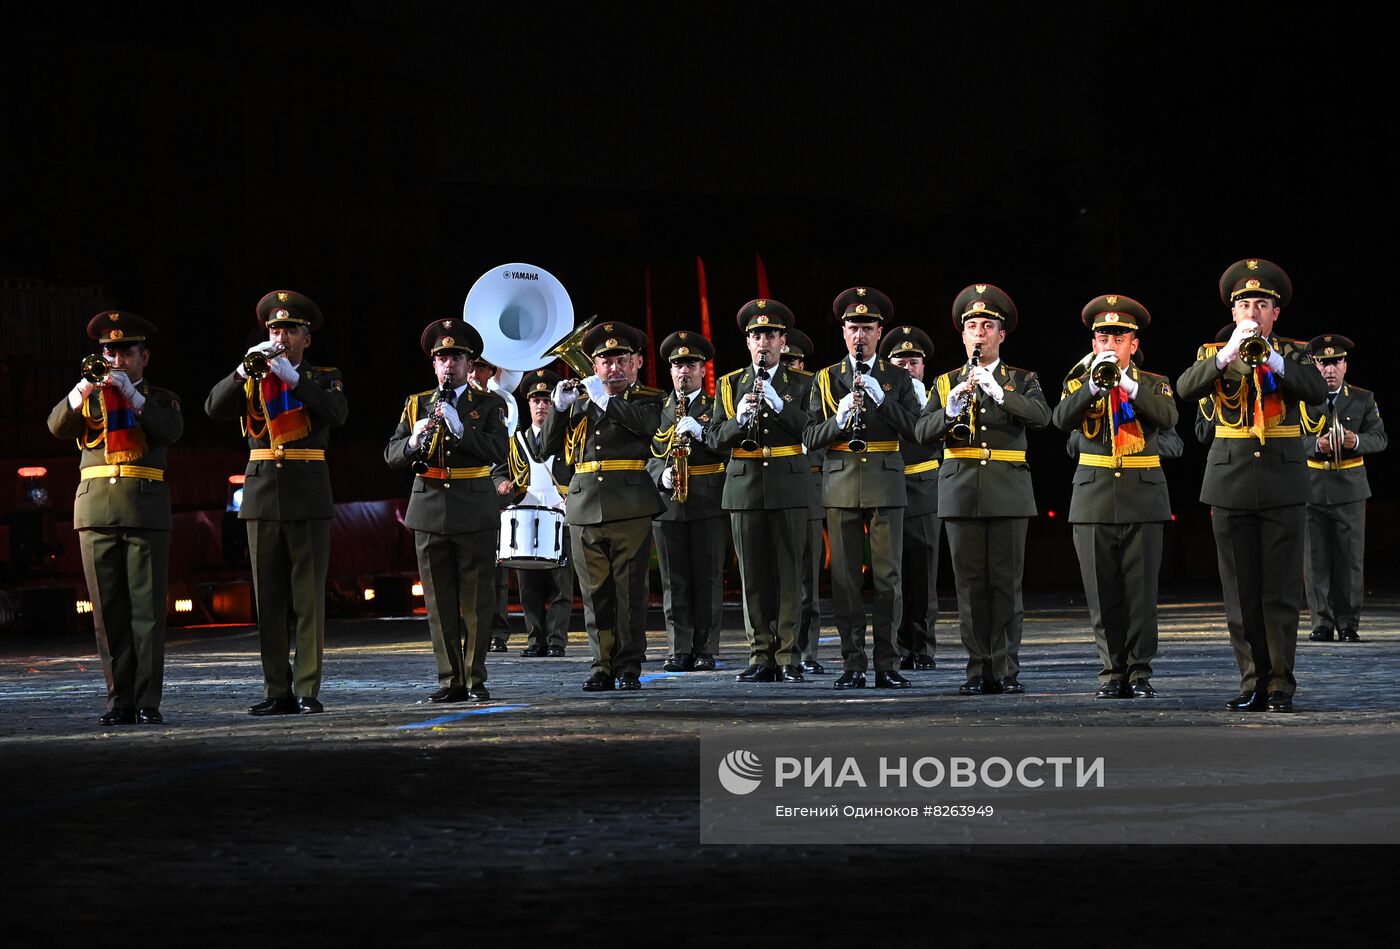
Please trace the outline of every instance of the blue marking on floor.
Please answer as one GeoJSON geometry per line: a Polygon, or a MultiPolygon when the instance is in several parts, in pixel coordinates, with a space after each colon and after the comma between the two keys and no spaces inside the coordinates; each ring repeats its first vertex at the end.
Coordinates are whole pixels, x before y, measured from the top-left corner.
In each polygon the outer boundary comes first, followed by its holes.
{"type": "Polygon", "coordinates": [[[664,672],[642,675],[638,679],[643,683],[650,682],[659,679],[669,678],[684,675],[684,673],[676,672],[664,672]]]}
{"type": "Polygon", "coordinates": [[[530,707],[526,704],[491,706],[471,709],[419,722],[398,726],[396,730],[415,730],[435,727],[452,723],[473,716],[486,715],[510,712],[530,707]]]}

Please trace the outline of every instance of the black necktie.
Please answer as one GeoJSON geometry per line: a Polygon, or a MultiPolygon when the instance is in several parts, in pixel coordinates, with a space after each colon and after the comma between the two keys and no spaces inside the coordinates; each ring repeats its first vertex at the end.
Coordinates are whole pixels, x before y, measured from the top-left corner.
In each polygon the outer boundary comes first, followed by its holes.
{"type": "Polygon", "coordinates": [[[865,375],[869,373],[869,365],[862,362],[856,362],[856,368],[858,375],[865,375]]]}
{"type": "Polygon", "coordinates": [[[455,405],[456,393],[455,389],[448,389],[444,394],[442,401],[448,405],[455,405]]]}
{"type": "Polygon", "coordinates": [[[1328,394],[1328,405],[1329,409],[1335,408],[1335,401],[1338,393],[1334,392],[1328,394]]]}

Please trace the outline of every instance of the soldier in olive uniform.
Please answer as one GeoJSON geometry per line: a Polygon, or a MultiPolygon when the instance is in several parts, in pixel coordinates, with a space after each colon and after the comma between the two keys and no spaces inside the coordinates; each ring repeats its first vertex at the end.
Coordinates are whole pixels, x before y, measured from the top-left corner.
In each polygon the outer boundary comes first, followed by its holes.
{"type": "MultiPolygon", "coordinates": [[[[499,402],[504,421],[507,438],[513,438],[518,428],[519,420],[519,408],[513,393],[513,387],[507,388],[501,384],[502,370],[477,354],[468,364],[468,383],[478,392],[481,399],[496,398],[499,402]]],[[[509,567],[498,566],[492,579],[495,585],[495,599],[488,650],[492,652],[506,652],[511,631],[509,619],[509,567]]]]}
{"type": "Polygon", "coordinates": [[[742,306],[735,317],[752,358],[751,365],[727,374],[718,381],[715,411],[705,437],[709,448],[729,455],[722,501],[724,509],[729,512],[743,589],[745,622],[750,648],[749,666],[735,678],[747,682],[804,681],[797,632],[802,618],[802,570],[807,542],[807,509],[813,498],[812,476],[801,438],[809,419],[807,408],[811,375],[781,366],[780,355],[795,318],[789,308],[774,299],[755,299],[742,306]]]}
{"type": "MultiPolygon", "coordinates": [[[[807,674],[824,674],[825,670],[818,660],[819,642],[821,630],[820,577],[825,551],[823,535],[826,508],[821,504],[822,468],[826,454],[826,449],[806,450],[808,466],[813,483],[812,502],[808,507],[806,544],[802,567],[802,610],[798,633],[798,648],[803,672],[807,674]]],[[[791,371],[805,373],[806,361],[814,355],[814,347],[809,335],[790,326],[780,356],[783,367],[791,371]]]]}
{"type": "Polygon", "coordinates": [[[714,399],[702,391],[706,363],[714,357],[713,345],[694,331],[678,331],[665,338],[660,347],[660,357],[669,362],[674,389],[662,404],[661,427],[654,440],[647,470],[660,487],[665,509],[652,524],[663,590],[663,602],[671,653],[663,668],[671,672],[714,670],[721,628],[723,572],[729,548],[728,529],[721,503],[725,465],[723,458],[703,444],[704,429],[714,413],[714,399]],[[676,487],[672,454],[679,438],[687,442],[687,499],[683,502],[673,500],[676,487]]]}
{"type": "MultiPolygon", "coordinates": [[[[905,464],[905,478],[908,501],[904,514],[904,550],[901,570],[903,597],[903,616],[897,636],[901,670],[935,670],[936,624],[938,608],[937,579],[942,528],[938,512],[938,470],[941,463],[942,443],[926,446],[914,440],[901,438],[900,452],[905,464]]],[[[888,361],[909,373],[920,411],[927,402],[928,391],[923,382],[928,359],[934,354],[934,345],[927,333],[913,326],[900,326],[892,329],[881,341],[880,352],[888,361]]]]}
{"type": "Polygon", "coordinates": [[[49,413],[48,428],[55,437],[76,439],[80,452],[80,481],[75,497],[73,518],[91,603],[98,650],[107,687],[107,707],[98,724],[161,724],[168,565],[171,534],[170,489],[164,479],[168,447],[182,436],[183,420],[177,394],[151,385],[144,375],[149,362],[148,340],[157,327],[137,315],[123,311],[105,311],[90,319],[86,332],[100,344],[107,377],[97,385],[85,375],[49,413]]]}
{"type": "MultiPolygon", "coordinates": [[[[543,456],[543,425],[553,409],[553,390],[560,380],[558,374],[546,369],[527,371],[521,386],[527,400],[529,423],[519,428],[511,440],[508,469],[498,469],[496,476],[499,494],[513,498],[512,503],[538,504],[564,510],[572,471],[564,462],[561,454],[543,456]]],[[[522,654],[527,657],[563,657],[566,653],[569,625],[573,604],[574,568],[566,562],[560,566],[546,569],[516,569],[516,576],[527,641],[522,654]]],[[[561,550],[569,550],[568,529],[565,527],[561,550]]]]}
{"type": "Polygon", "coordinates": [[[1311,339],[1308,350],[1328,389],[1324,402],[1302,406],[1301,424],[1311,449],[1307,462],[1310,478],[1306,533],[1307,599],[1315,628],[1309,638],[1314,641],[1331,641],[1335,632],[1342,642],[1360,642],[1358,631],[1364,592],[1365,502],[1371,495],[1363,456],[1383,450],[1389,442],[1372,392],[1346,382],[1347,358],[1356,345],[1344,336],[1329,334],[1311,339]]]}
{"type": "Polygon", "coordinates": [[[583,685],[584,691],[640,690],[640,667],[646,653],[646,617],[653,518],[663,510],[662,500],[646,470],[653,438],[659,427],[664,392],[633,382],[646,337],[639,330],[615,320],[595,326],[582,339],[583,350],[592,358],[595,372],[576,386],[565,380],[554,387],[554,409],[543,426],[543,455],[562,455],[574,470],[567,508],[573,559],[585,605],[585,623],[593,653],[592,674],[583,685]]]}
{"type": "Polygon", "coordinates": [[[958,293],[951,316],[961,333],[970,364],[939,376],[915,432],[925,445],[943,439],[944,451],[939,480],[939,513],[948,536],[958,598],[960,635],[968,654],[967,677],[959,694],[1021,693],[1019,653],[1024,613],[1022,589],[1027,521],[1037,513],[1026,452],[1026,430],[1046,427],[1051,415],[1035,373],[1004,364],[999,348],[1018,323],[1017,309],[1007,294],[991,284],[974,284],[958,293]]]}
{"type": "Polygon", "coordinates": [[[1233,263],[1219,279],[1221,301],[1231,307],[1235,328],[1226,343],[1201,346],[1195,364],[1180,375],[1176,385],[1182,399],[1203,400],[1204,415],[1214,429],[1200,499],[1210,505],[1230,639],[1241,674],[1241,694],[1226,704],[1232,710],[1292,711],[1297,626],[1301,610],[1308,469],[1304,462],[1309,450],[1300,427],[1300,404],[1324,402],[1327,388],[1301,342],[1274,335],[1281,310],[1291,301],[1292,283],[1280,267],[1260,258],[1233,263]]]}
{"type": "Polygon", "coordinates": [[[876,357],[885,319],[892,316],[893,305],[885,294],[873,288],[853,287],[836,296],[832,309],[841,326],[848,357],[814,375],[811,420],[804,433],[804,444],[810,449],[826,448],[822,499],[827,513],[827,533],[830,538],[833,609],[842,649],[843,672],[833,685],[838,690],[865,687],[867,666],[865,609],[861,593],[865,544],[868,535],[874,591],[872,610],[873,658],[878,688],[904,688],[911,684],[896,669],[899,659],[895,636],[902,618],[901,576],[904,516],[907,495],[900,439],[912,439],[920,407],[908,372],[876,357]]]}
{"type": "Polygon", "coordinates": [[[248,709],[254,715],[313,713],[324,711],[319,698],[325,630],[325,588],[330,552],[330,523],[335,513],[325,455],[331,429],[345,422],[348,410],[339,369],[312,366],[302,360],[324,318],[317,304],[295,291],[273,291],[261,299],[255,313],[270,339],[250,348],[244,361],[213,387],[205,403],[206,415],[215,420],[239,420],[250,449],[239,516],[247,525],[265,683],[265,700],[248,709]],[[289,618],[294,619],[295,661],[289,666],[289,618]],[[266,365],[266,372],[250,377],[246,363],[266,365]]]}
{"type": "Polygon", "coordinates": [[[479,332],[458,318],[431,322],[420,336],[420,346],[430,358],[438,387],[408,396],[395,432],[384,449],[385,462],[395,470],[413,466],[416,476],[403,524],[413,531],[437,671],[438,688],[427,697],[434,703],[489,700],[485,660],[496,603],[496,538],[500,505],[491,474],[492,466],[504,462],[506,451],[504,412],[497,397],[469,385],[470,362],[483,346],[479,332]]]}
{"type": "Polygon", "coordinates": [[[1167,378],[1139,370],[1132,360],[1138,347],[1138,334],[1150,324],[1150,314],[1138,301],[1123,295],[1103,295],[1087,303],[1080,317],[1091,333],[1092,352],[1068,378],[1052,417],[1055,424],[1069,433],[1078,460],[1069,514],[1101,667],[1097,698],[1154,698],[1151,663],[1158,645],[1157,598],[1164,524],[1171,516],[1169,492],[1161,465],[1159,434],[1173,431],[1179,414],[1167,378]]]}

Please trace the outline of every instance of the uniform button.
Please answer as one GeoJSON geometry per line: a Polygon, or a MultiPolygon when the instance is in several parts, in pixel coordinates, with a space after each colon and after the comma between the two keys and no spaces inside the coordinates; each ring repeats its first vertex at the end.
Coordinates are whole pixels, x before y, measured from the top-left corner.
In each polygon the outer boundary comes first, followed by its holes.
{"type": "Polygon", "coordinates": [[[862,464],[868,461],[868,457],[862,456],[860,460],[861,460],[862,464]]]}
{"type": "Polygon", "coordinates": [[[767,461],[763,461],[761,465],[765,467],[769,466],[769,462],[767,461]]]}
{"type": "Polygon", "coordinates": [[[981,414],[986,414],[987,410],[988,409],[984,407],[982,408],[981,409],[981,414]]]}
{"type": "Polygon", "coordinates": [[[596,480],[600,483],[604,481],[604,479],[602,476],[598,476],[596,480]]]}
{"type": "Polygon", "coordinates": [[[447,480],[443,480],[443,486],[444,490],[449,489],[451,485],[451,482],[447,480]]]}
{"type": "Polygon", "coordinates": [[[1261,452],[1257,451],[1253,452],[1253,457],[1257,459],[1261,458],[1261,452]]]}
{"type": "Polygon", "coordinates": [[[1115,478],[1121,478],[1122,474],[1122,472],[1120,471],[1116,471],[1113,473],[1115,478]]]}
{"type": "Polygon", "coordinates": [[[988,446],[989,445],[985,442],[981,443],[981,448],[987,448],[988,446]]]}
{"type": "Polygon", "coordinates": [[[982,466],[986,466],[987,464],[987,460],[983,460],[978,463],[982,466]]]}
{"type": "Polygon", "coordinates": [[[117,483],[118,479],[116,477],[112,477],[110,478],[109,479],[109,484],[114,485],[117,483]]]}

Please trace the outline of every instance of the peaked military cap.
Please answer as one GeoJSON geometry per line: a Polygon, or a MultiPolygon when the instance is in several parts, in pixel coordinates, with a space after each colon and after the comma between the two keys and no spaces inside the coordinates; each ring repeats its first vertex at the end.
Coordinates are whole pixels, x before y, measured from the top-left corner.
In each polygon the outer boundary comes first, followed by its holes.
{"type": "Polygon", "coordinates": [[[104,346],[120,347],[130,344],[146,342],[148,337],[156,332],[156,326],[147,320],[133,313],[117,310],[104,310],[91,318],[87,325],[87,334],[104,346]]]}
{"type": "Polygon", "coordinates": [[[470,357],[478,356],[483,346],[482,337],[475,328],[461,319],[450,318],[431,322],[423,331],[420,337],[420,345],[424,352],[431,355],[446,351],[456,351],[465,353],[470,357]]]}
{"type": "Polygon", "coordinates": [[[785,343],[779,358],[786,360],[801,359],[805,360],[814,354],[814,348],[811,338],[803,332],[794,328],[788,330],[785,343]]]}
{"type": "Polygon", "coordinates": [[[785,331],[795,327],[795,317],[787,306],[776,300],[760,298],[744,304],[739,310],[736,316],[736,322],[741,331],[746,333],[757,330],[771,330],[785,331]]]}
{"type": "Polygon", "coordinates": [[[525,398],[538,397],[552,398],[553,390],[562,377],[547,369],[536,369],[526,372],[521,384],[525,398]]]}
{"type": "Polygon", "coordinates": [[[1138,332],[1149,327],[1151,320],[1150,314],[1144,306],[1132,298],[1124,295],[1109,294],[1099,296],[1090,301],[1082,310],[1081,318],[1085,326],[1093,331],[1106,330],[1114,331],[1127,330],[1138,332]]]}
{"type": "Polygon", "coordinates": [[[317,330],[323,325],[323,315],[318,306],[308,297],[295,291],[279,290],[266,294],[258,303],[256,313],[258,321],[265,326],[284,324],[306,325],[311,332],[317,330]]]}
{"type": "Polygon", "coordinates": [[[711,342],[699,333],[692,331],[676,331],[665,338],[660,346],[659,351],[662,358],[671,362],[688,360],[707,361],[714,357],[715,351],[711,342]]]}
{"type": "Polygon", "coordinates": [[[1308,344],[1308,352],[1316,362],[1329,362],[1342,359],[1347,356],[1350,349],[1355,348],[1355,343],[1346,337],[1336,334],[1325,334],[1313,338],[1308,344]]]}
{"type": "Polygon", "coordinates": [[[1255,258],[1238,261],[1230,266],[1220,278],[1219,287],[1222,302],[1231,305],[1240,297],[1265,297],[1274,299],[1279,307],[1287,306],[1291,302],[1292,290],[1291,281],[1281,267],[1269,261],[1255,258]]]}
{"type": "Polygon", "coordinates": [[[833,302],[833,312],[837,320],[842,322],[873,323],[882,323],[893,316],[893,304],[885,294],[873,288],[865,287],[854,287],[840,293],[833,302]]]}
{"type": "Polygon", "coordinates": [[[1015,304],[1005,292],[991,284],[973,284],[961,291],[955,299],[952,309],[952,318],[955,326],[961,332],[967,319],[974,317],[992,318],[1001,319],[1005,332],[1010,333],[1017,327],[1018,315],[1015,304]]]}
{"type": "Polygon", "coordinates": [[[880,355],[886,359],[905,356],[917,357],[928,359],[934,354],[934,345],[927,333],[917,327],[902,325],[889,330],[881,340],[879,348],[880,355]]]}
{"type": "Polygon", "coordinates": [[[583,350],[590,358],[616,353],[640,353],[645,351],[647,338],[644,333],[625,323],[617,321],[596,324],[584,337],[582,341],[583,350]]]}

